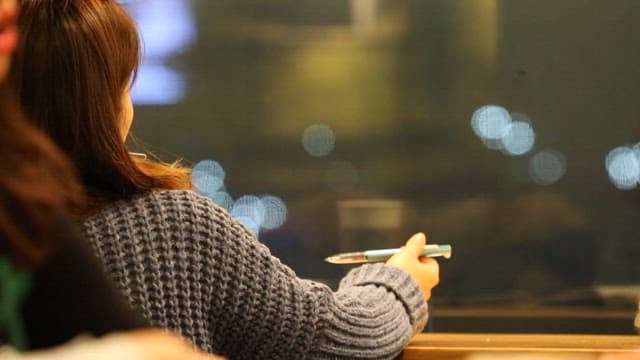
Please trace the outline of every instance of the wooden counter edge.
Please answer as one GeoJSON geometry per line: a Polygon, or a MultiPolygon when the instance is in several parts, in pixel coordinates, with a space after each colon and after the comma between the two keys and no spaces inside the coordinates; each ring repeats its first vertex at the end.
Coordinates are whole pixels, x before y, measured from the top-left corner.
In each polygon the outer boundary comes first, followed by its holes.
{"type": "Polygon", "coordinates": [[[628,335],[535,334],[497,334],[489,333],[485,334],[449,333],[422,333],[415,336],[399,357],[399,359],[411,360],[424,359],[462,359],[472,354],[483,353],[516,353],[520,354],[543,353],[565,354],[570,353],[588,355],[610,353],[637,353],[640,360],[640,336],[628,335]]]}

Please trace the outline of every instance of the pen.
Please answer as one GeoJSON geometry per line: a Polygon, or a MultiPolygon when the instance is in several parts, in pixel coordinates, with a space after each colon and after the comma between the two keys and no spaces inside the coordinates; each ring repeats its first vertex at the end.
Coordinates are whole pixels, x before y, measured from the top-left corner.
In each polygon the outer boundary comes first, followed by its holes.
{"type": "MultiPolygon", "coordinates": [[[[357,252],[342,253],[327,257],[325,261],[336,264],[351,264],[384,261],[388,260],[392,256],[400,251],[400,248],[387,249],[369,250],[357,252]]],[[[435,257],[441,256],[447,259],[451,258],[451,246],[449,245],[427,244],[422,252],[422,256],[435,257]]]]}

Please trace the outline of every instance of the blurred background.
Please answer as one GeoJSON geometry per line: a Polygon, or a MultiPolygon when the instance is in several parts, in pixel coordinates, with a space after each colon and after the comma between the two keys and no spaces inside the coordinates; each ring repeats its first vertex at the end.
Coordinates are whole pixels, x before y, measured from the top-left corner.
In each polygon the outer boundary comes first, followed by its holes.
{"type": "Polygon", "coordinates": [[[323,281],[335,288],[348,267],[324,263],[323,258],[337,252],[400,246],[413,232],[426,231],[430,243],[452,244],[453,258],[441,262],[441,283],[432,294],[430,331],[632,333],[640,286],[640,145],[640,1],[634,0],[131,0],[122,1],[137,21],[143,38],[145,55],[133,92],[136,113],[131,148],[150,152],[167,161],[179,159],[194,167],[194,187],[227,209],[300,276],[323,281]]]}

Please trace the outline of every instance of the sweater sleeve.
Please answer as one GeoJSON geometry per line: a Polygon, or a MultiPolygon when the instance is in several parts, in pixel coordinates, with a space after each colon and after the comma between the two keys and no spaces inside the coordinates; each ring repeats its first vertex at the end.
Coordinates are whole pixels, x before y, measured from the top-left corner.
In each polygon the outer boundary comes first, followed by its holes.
{"type": "MultiPolygon", "coordinates": [[[[137,239],[132,249],[112,249],[105,245],[98,249],[110,269],[133,303],[139,306],[154,325],[165,326],[181,332],[205,350],[235,359],[255,358],[274,359],[391,359],[399,354],[415,332],[421,331],[427,320],[427,307],[420,289],[408,274],[394,267],[383,264],[370,264],[353,269],[341,282],[338,290],[334,292],[326,285],[298,278],[290,268],[284,265],[248,230],[211,201],[190,191],[163,191],[153,193],[145,200],[125,209],[129,213],[111,214],[108,222],[112,228],[101,230],[103,234],[121,237],[115,244],[133,243],[125,238],[131,232],[137,239]],[[134,251],[134,258],[122,259],[122,253],[134,251]],[[136,230],[130,232],[117,230],[125,225],[136,230]],[[150,238],[150,243],[143,243],[142,238],[150,238]],[[123,224],[114,226],[115,219],[123,224]]],[[[90,227],[101,227],[95,221],[90,227]]]]}
{"type": "Polygon", "coordinates": [[[427,320],[427,308],[417,284],[405,273],[396,268],[381,264],[364,265],[351,271],[342,281],[338,291],[332,294],[325,288],[317,296],[315,305],[325,310],[317,320],[320,322],[322,331],[317,334],[318,340],[312,347],[312,358],[372,358],[379,359],[394,358],[409,341],[413,334],[422,330],[427,320]]]}
{"type": "Polygon", "coordinates": [[[201,248],[215,260],[210,285],[214,304],[211,317],[217,324],[223,353],[233,358],[244,352],[260,354],[259,358],[394,358],[408,342],[415,331],[422,330],[426,321],[426,305],[417,284],[405,273],[396,268],[382,264],[366,265],[352,270],[342,281],[338,291],[334,293],[325,285],[297,278],[294,272],[272,256],[266,246],[258,242],[254,236],[226,213],[206,198],[191,194],[193,209],[200,224],[200,231],[215,243],[201,248]]]}

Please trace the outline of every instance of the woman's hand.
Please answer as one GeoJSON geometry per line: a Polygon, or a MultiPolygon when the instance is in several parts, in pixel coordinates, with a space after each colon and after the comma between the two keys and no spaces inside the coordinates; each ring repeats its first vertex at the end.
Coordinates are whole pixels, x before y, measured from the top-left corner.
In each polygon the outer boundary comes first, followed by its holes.
{"type": "Polygon", "coordinates": [[[424,295],[424,299],[427,300],[431,297],[431,289],[439,283],[439,265],[436,260],[421,255],[423,249],[426,244],[426,236],[422,233],[417,233],[410,238],[400,252],[392,256],[385,264],[397,267],[410,274],[413,279],[417,282],[424,295]]]}

